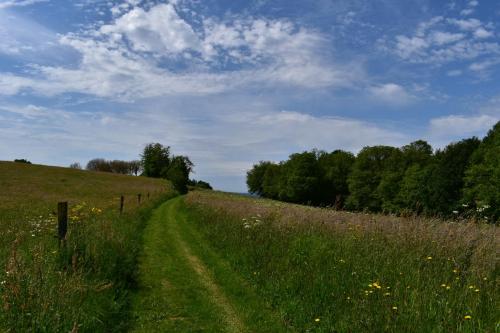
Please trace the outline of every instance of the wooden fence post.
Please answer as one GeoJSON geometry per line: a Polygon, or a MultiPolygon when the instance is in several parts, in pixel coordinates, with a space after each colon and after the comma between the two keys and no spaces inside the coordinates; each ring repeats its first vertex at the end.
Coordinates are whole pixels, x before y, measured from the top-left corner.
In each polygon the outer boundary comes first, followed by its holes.
{"type": "Polygon", "coordinates": [[[141,194],[138,194],[138,203],[140,206],[141,202],[141,194]]]}
{"type": "Polygon", "coordinates": [[[68,202],[59,202],[58,205],[58,231],[59,247],[61,244],[61,242],[65,243],[68,226],[67,224],[68,222],[68,202]]]}
{"type": "Polygon", "coordinates": [[[124,213],[123,212],[124,204],[124,197],[123,194],[120,198],[120,214],[124,213]]]}

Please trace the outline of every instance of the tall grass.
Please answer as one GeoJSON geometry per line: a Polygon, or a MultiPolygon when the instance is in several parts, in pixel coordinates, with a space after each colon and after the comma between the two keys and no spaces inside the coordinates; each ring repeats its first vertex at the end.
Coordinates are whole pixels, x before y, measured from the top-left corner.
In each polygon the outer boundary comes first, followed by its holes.
{"type": "Polygon", "coordinates": [[[188,195],[187,202],[191,210],[191,218],[216,250],[238,271],[254,285],[259,294],[273,305],[291,330],[318,332],[493,332],[499,329],[498,266],[496,256],[498,252],[498,230],[496,226],[467,223],[454,223],[415,218],[401,218],[379,215],[352,214],[215,193],[195,192],[188,195]]]}
{"type": "Polygon", "coordinates": [[[167,182],[147,179],[140,177],[128,177],[38,166],[22,166],[3,164],[4,174],[0,176],[3,191],[0,197],[10,195],[0,206],[0,284],[0,331],[27,332],[115,332],[127,330],[128,321],[129,292],[135,285],[136,261],[142,245],[142,231],[153,207],[175,193],[167,182]],[[60,248],[56,237],[56,218],[53,212],[58,200],[69,200],[70,205],[67,241],[60,248]],[[120,193],[126,195],[125,213],[120,216],[118,209],[120,193]],[[138,206],[136,194],[143,192],[143,204],[138,206]],[[146,200],[146,192],[150,192],[150,200],[146,200]]]}

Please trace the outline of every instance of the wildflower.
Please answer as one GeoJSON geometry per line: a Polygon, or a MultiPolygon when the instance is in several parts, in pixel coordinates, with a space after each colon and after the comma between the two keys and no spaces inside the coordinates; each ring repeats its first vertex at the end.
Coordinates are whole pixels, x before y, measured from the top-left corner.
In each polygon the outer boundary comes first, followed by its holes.
{"type": "Polygon", "coordinates": [[[348,300],[352,299],[348,296],[347,299],[348,300]]]}
{"type": "Polygon", "coordinates": [[[454,214],[458,214],[459,212],[455,210],[453,210],[452,213],[454,214]]]}
{"type": "Polygon", "coordinates": [[[392,309],[393,310],[397,310],[398,309],[397,306],[393,306],[392,309]]]}
{"type": "Polygon", "coordinates": [[[462,207],[466,207],[465,208],[469,206],[468,204],[462,204],[462,207]]]}
{"type": "Polygon", "coordinates": [[[315,321],[316,322],[320,322],[320,318],[316,318],[315,321]]]}
{"type": "Polygon", "coordinates": [[[446,290],[450,290],[452,288],[450,286],[446,286],[446,290]]]}
{"type": "Polygon", "coordinates": [[[485,281],[489,279],[486,277],[483,278],[484,282],[485,281]]]}
{"type": "Polygon", "coordinates": [[[458,274],[458,269],[453,269],[453,273],[458,274]]]}
{"type": "Polygon", "coordinates": [[[384,296],[390,296],[390,294],[391,293],[388,292],[384,293],[384,296]]]}
{"type": "Polygon", "coordinates": [[[441,287],[446,287],[446,284],[441,284],[441,287]]]}
{"type": "Polygon", "coordinates": [[[467,288],[472,289],[476,288],[474,287],[476,286],[471,285],[467,288]]]}
{"type": "Polygon", "coordinates": [[[465,320],[469,320],[473,318],[469,315],[465,315],[464,318],[465,320]]]}
{"type": "Polygon", "coordinates": [[[477,292],[481,291],[477,288],[473,291],[477,292]]]}
{"type": "Polygon", "coordinates": [[[432,256],[429,256],[425,259],[429,260],[432,260],[432,256]]]}

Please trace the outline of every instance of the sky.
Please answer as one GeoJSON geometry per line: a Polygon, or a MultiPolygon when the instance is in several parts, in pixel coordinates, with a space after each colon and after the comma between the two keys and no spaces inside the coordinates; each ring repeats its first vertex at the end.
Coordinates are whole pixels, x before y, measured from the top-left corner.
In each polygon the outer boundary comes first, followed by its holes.
{"type": "Polygon", "coordinates": [[[92,158],[136,160],[146,143],[157,142],[170,146],[174,155],[188,155],[196,166],[193,178],[209,181],[216,189],[245,193],[245,172],[260,160],[282,161],[292,153],[315,148],[328,151],[342,149],[356,153],[365,146],[380,145],[402,146],[418,139],[425,139],[437,150],[450,142],[473,136],[483,137],[500,118],[500,1],[494,0],[246,0],[124,0],[0,0],[0,160],[24,158],[38,164],[66,166],[76,161],[84,165],[92,158]]]}

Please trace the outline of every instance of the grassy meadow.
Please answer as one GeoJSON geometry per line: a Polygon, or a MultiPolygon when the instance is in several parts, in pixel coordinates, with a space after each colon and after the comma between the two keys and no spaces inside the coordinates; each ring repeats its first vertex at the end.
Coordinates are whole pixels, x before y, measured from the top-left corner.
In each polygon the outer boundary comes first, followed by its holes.
{"type": "Polygon", "coordinates": [[[128,325],[129,289],[134,286],[137,258],[142,246],[142,231],[154,206],[175,194],[169,182],[163,180],[26,164],[0,162],[0,267],[0,332],[58,332],[106,332],[126,330],[128,325]],[[59,248],[56,233],[57,223],[55,213],[58,201],[69,201],[69,220],[66,246],[59,248]],[[120,195],[125,195],[124,215],[119,216],[120,195]],[[142,193],[142,204],[138,204],[137,193],[142,193]]]}
{"type": "Polygon", "coordinates": [[[459,222],[444,221],[415,217],[405,218],[383,215],[349,213],[213,192],[197,191],[189,193],[186,199],[189,221],[194,224],[213,249],[229,263],[232,268],[253,285],[260,298],[271,305],[289,331],[306,332],[495,332],[499,330],[500,313],[498,268],[499,232],[496,226],[463,221],[459,222]]]}

